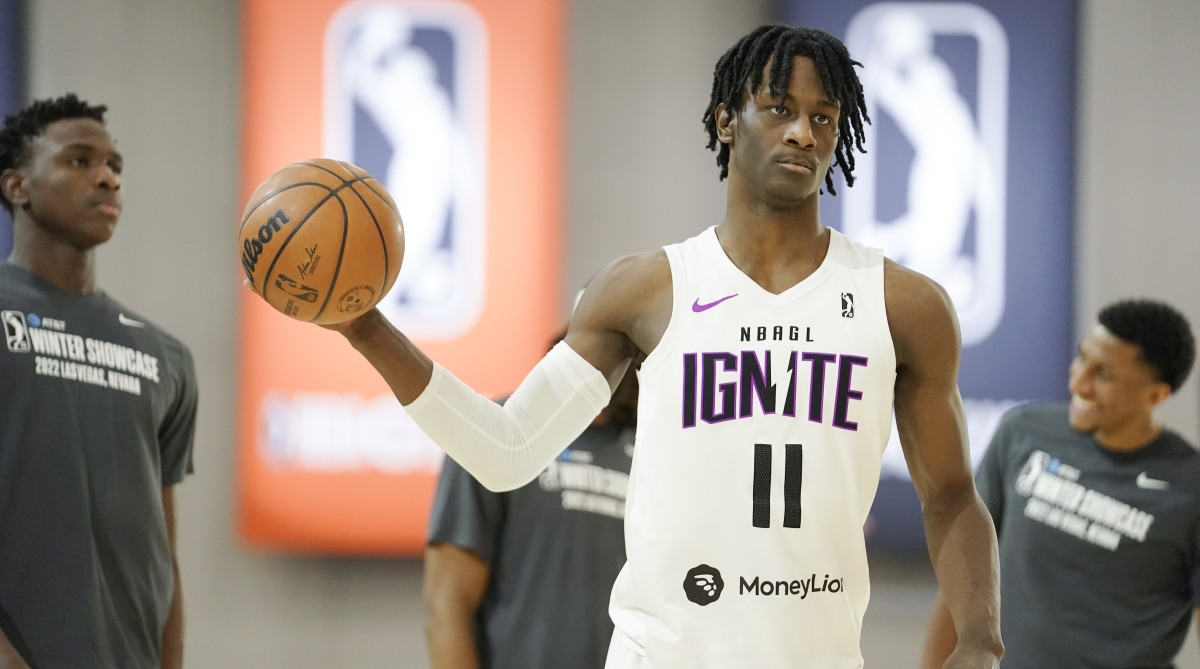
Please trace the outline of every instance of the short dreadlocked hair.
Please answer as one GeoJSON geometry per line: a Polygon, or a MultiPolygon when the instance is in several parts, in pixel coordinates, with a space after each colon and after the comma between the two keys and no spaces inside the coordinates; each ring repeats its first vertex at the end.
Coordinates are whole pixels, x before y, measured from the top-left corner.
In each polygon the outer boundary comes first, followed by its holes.
{"type": "MultiPolygon", "coordinates": [[[[854,149],[864,153],[864,122],[870,123],[862,87],[854,67],[863,65],[852,59],[841,41],[828,33],[814,28],[779,25],[764,25],[743,37],[720,58],[715,67],[710,103],[703,116],[703,122],[709,134],[708,149],[717,151],[717,162],[722,180],[728,176],[729,145],[718,141],[716,123],[716,109],[722,104],[731,112],[741,109],[747,92],[756,93],[763,84],[763,71],[769,61],[771,65],[767,86],[771,95],[783,97],[790,82],[795,57],[802,56],[813,60],[825,91],[842,107],[838,125],[839,138],[835,153],[835,163],[841,170],[847,185],[853,185],[854,149]]],[[[831,170],[826,176],[826,187],[835,195],[831,170]]]]}
{"type": "Polygon", "coordinates": [[[1142,358],[1154,371],[1159,380],[1168,384],[1173,394],[1185,382],[1192,368],[1196,354],[1194,337],[1187,319],[1178,311],[1165,303],[1144,299],[1127,299],[1110,304],[1099,311],[1098,322],[1118,338],[1139,348],[1142,358]]]}
{"type": "MultiPolygon", "coordinates": [[[[81,100],[72,92],[57,98],[37,100],[26,107],[6,117],[3,126],[0,130],[0,173],[18,166],[28,158],[28,150],[33,139],[42,133],[47,125],[60,120],[85,117],[104,123],[104,114],[107,109],[105,105],[93,106],[81,100]]],[[[0,202],[11,214],[13,205],[0,194],[0,202]]]]}

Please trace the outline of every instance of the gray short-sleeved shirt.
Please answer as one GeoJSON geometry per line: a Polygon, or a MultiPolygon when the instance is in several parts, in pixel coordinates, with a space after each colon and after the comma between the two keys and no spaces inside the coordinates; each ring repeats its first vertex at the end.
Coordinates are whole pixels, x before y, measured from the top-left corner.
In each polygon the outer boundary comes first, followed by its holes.
{"type": "Polygon", "coordinates": [[[624,561],[623,514],[633,447],[633,430],[609,426],[591,426],[534,481],[512,492],[490,493],[448,457],[438,484],[429,530],[429,542],[454,544],[478,554],[490,567],[491,577],[477,618],[476,635],[483,669],[601,669],[614,628],[606,610],[612,585],[624,561]]]}
{"type": "Polygon", "coordinates": [[[84,295],[63,291],[13,264],[0,263],[0,315],[5,341],[0,356],[0,627],[35,669],[147,669],[160,666],[161,637],[175,585],[161,496],[163,487],[176,484],[191,472],[197,393],[193,360],[185,345],[101,292],[84,295]]]}
{"type": "Polygon", "coordinates": [[[1200,455],[1178,435],[1167,430],[1147,446],[1133,453],[1113,453],[1069,426],[1065,404],[1019,406],[1004,417],[977,471],[977,486],[992,515],[999,534],[1004,669],[1059,667],[1170,667],[1185,639],[1195,607],[1200,606],[1200,455]]]}

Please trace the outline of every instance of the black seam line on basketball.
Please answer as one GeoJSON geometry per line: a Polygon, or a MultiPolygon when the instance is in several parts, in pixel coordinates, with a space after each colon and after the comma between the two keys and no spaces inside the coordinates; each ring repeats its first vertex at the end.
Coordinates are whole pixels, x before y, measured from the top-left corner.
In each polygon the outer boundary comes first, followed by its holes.
{"type": "MultiPolygon", "coordinates": [[[[372,218],[380,243],[384,258],[383,277],[380,286],[386,286],[389,267],[389,257],[387,245],[383,235],[379,221],[370,205],[366,203],[363,195],[353,188],[353,184],[348,184],[350,190],[359,200],[372,218]]],[[[370,192],[374,193],[373,188],[370,192]]]]}
{"type": "MultiPolygon", "coordinates": [[[[384,203],[398,218],[402,218],[398,209],[391,200],[390,197],[385,197],[365,178],[360,181],[381,199],[384,203]]],[[[371,177],[370,181],[379,182],[371,177]]]]}
{"type": "Polygon", "coordinates": [[[349,214],[346,206],[339,194],[348,184],[344,182],[342,186],[338,187],[331,195],[342,209],[343,215],[343,231],[339,251],[332,275],[328,285],[325,298],[319,310],[308,322],[314,322],[322,316],[328,305],[333,293],[333,289],[337,282],[344,257],[346,242],[348,235],[348,228],[349,214]]]}
{"type": "Polygon", "coordinates": [[[291,189],[303,186],[314,186],[326,189],[330,195],[336,192],[336,189],[327,185],[316,182],[301,182],[288,185],[280,188],[267,194],[264,198],[254,205],[240,224],[239,233],[239,237],[244,231],[245,225],[254,215],[264,203],[279,194],[291,189]]]}
{"type": "MultiPolygon", "coordinates": [[[[304,161],[295,164],[310,166],[326,172],[330,175],[342,180],[344,184],[346,180],[343,175],[338,174],[324,165],[316,162],[304,161]]],[[[340,164],[342,164],[341,161],[334,161],[340,164]]]]}
{"type": "Polygon", "coordinates": [[[269,280],[273,272],[275,266],[283,252],[292,239],[299,231],[304,224],[311,216],[316,211],[326,202],[331,198],[336,198],[336,190],[331,190],[325,197],[313,207],[309,211],[293,228],[280,245],[275,255],[268,266],[264,278],[262,296],[264,300],[268,300],[268,293],[271,283],[269,280]]]}

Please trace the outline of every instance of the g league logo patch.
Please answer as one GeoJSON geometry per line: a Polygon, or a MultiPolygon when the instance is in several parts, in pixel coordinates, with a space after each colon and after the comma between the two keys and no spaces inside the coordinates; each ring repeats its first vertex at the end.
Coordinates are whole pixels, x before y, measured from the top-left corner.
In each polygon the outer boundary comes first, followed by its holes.
{"type": "Polygon", "coordinates": [[[397,282],[379,307],[394,323],[415,337],[450,340],[470,328],[479,317],[484,298],[486,222],[484,216],[487,155],[487,50],[485,25],[472,7],[454,2],[360,2],[344,6],[332,18],[326,29],[323,139],[325,156],[348,161],[370,172],[384,184],[399,206],[405,229],[405,258],[397,282]]]}
{"type": "Polygon", "coordinates": [[[16,311],[6,310],[0,313],[0,320],[3,324],[6,344],[9,351],[19,353],[26,353],[30,351],[30,343],[28,325],[23,313],[16,311]]]}
{"type": "Polygon", "coordinates": [[[949,292],[959,316],[964,347],[982,342],[995,330],[1003,314],[1005,298],[1005,207],[1009,49],[1007,36],[998,19],[981,7],[964,3],[914,3],[886,2],[871,4],[854,16],[847,29],[846,46],[863,64],[861,75],[867,105],[875,119],[875,149],[856,158],[856,186],[845,193],[842,225],[849,236],[882,249],[889,257],[936,280],[949,292]]]}

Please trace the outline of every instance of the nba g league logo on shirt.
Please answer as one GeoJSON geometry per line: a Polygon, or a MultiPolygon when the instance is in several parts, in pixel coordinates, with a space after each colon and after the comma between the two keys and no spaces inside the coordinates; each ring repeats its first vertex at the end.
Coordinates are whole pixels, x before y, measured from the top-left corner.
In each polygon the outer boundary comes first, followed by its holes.
{"type": "MultiPolygon", "coordinates": [[[[159,362],[157,357],[123,345],[70,333],[65,321],[12,310],[0,311],[7,349],[13,353],[34,354],[35,373],[40,376],[52,377],[126,392],[136,395],[142,395],[142,380],[159,383],[159,362]]],[[[128,318],[120,314],[118,320],[129,327],[144,327],[143,323],[128,318]]]]}

